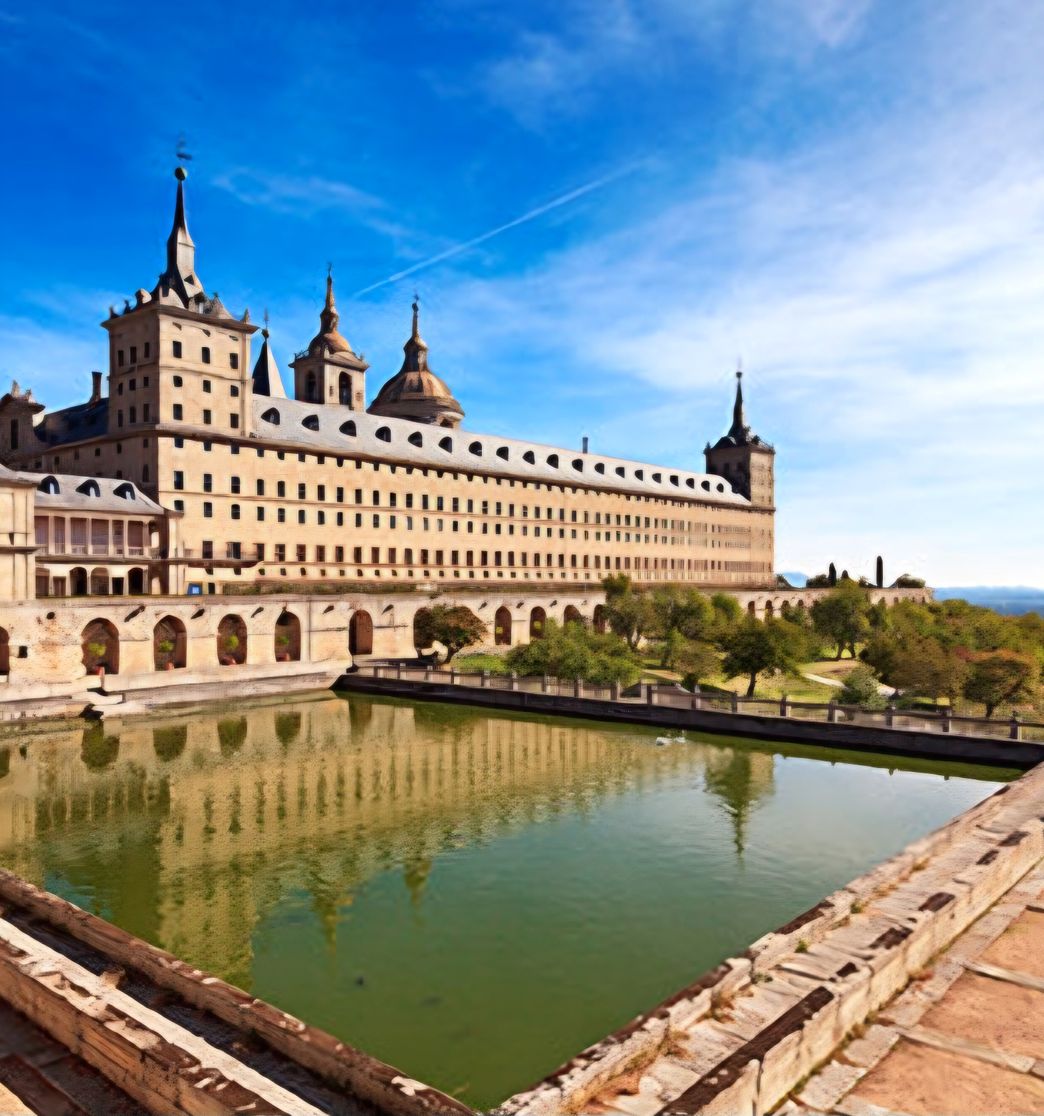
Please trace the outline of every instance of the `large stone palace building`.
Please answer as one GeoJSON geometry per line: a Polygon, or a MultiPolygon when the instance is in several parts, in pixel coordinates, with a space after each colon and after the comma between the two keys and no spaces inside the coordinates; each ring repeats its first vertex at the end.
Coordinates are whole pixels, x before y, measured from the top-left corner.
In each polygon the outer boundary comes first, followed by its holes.
{"type": "Polygon", "coordinates": [[[186,219],[183,169],[178,168],[176,199],[164,270],[151,290],[141,288],[103,323],[109,338],[108,376],[96,371],[87,402],[51,412],[16,384],[0,401],[0,490],[17,524],[3,553],[0,595],[220,594],[256,580],[306,591],[314,583],[467,587],[515,581],[514,587],[595,584],[609,573],[625,573],[639,583],[682,582],[705,588],[761,589],[773,586],[774,451],[747,427],[739,385],[731,430],[706,451],[706,472],[694,472],[466,431],[462,406],[431,368],[415,305],[401,368],[366,406],[368,366],[342,333],[330,275],[316,334],[294,358],[284,384],[265,328],[258,358],[252,361],[253,324],[247,312],[236,318],[201,282],[186,219]]]}

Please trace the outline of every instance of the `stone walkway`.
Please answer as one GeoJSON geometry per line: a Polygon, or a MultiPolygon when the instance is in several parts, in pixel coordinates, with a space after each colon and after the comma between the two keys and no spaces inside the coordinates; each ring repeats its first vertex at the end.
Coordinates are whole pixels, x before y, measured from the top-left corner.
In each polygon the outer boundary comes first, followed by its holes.
{"type": "Polygon", "coordinates": [[[783,1116],[837,1113],[847,1116],[1014,1116],[1044,1112],[1044,866],[1039,866],[979,919],[823,1067],[778,1112],[783,1116]]]}

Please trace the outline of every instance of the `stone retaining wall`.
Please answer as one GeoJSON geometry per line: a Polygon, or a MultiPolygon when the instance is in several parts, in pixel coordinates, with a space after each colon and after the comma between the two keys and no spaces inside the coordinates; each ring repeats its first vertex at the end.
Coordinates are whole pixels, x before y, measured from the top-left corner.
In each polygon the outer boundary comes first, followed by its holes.
{"type": "Polygon", "coordinates": [[[378,678],[360,671],[340,677],[334,688],[397,697],[645,725],[764,740],[807,744],[936,760],[972,762],[1026,769],[1044,760],[1044,743],[926,732],[908,729],[838,722],[834,723],[703,709],[697,710],[667,706],[515,690],[471,687],[393,678],[378,678]]]}
{"type": "Polygon", "coordinates": [[[620,1030],[581,1053],[530,1090],[513,1097],[498,1110],[505,1116],[544,1116],[603,1111],[614,1095],[634,1114],[761,1114],[769,1112],[810,1072],[827,1059],[853,1029],[906,985],[928,962],[1044,857],[1044,766],[1030,772],[754,944],[620,1030]]]}

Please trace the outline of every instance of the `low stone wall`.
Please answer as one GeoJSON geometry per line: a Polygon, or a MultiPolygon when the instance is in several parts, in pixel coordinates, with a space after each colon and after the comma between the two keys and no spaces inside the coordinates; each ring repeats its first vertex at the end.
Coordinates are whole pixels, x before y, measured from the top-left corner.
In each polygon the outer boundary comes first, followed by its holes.
{"type": "Polygon", "coordinates": [[[213,1116],[251,1111],[317,1116],[323,1110],[306,1101],[307,1081],[300,1095],[290,1092],[273,1077],[259,1072],[240,1052],[259,1039],[294,1065],[305,1068],[346,1097],[363,1102],[358,1111],[393,1116],[471,1116],[467,1106],[229,984],[198,969],[6,871],[0,870],[0,996],[155,1113],[184,1112],[213,1116]],[[124,981],[148,984],[232,1026],[239,1041],[216,1044],[118,989],[124,981]],[[106,969],[99,975],[97,959],[88,968],[78,962],[75,951],[60,948],[66,938],[99,955],[106,969]]]}
{"type": "Polygon", "coordinates": [[[762,1114],[770,1112],[808,1074],[830,1056],[848,1034],[924,969],[928,962],[1044,857],[1044,768],[1037,768],[757,942],[620,1030],[581,1053],[531,1089],[508,1100],[498,1111],[505,1116],[560,1116],[564,1113],[601,1112],[618,1095],[627,1112],[658,1114],[762,1114]]]}
{"type": "Polygon", "coordinates": [[[626,702],[497,688],[485,688],[373,676],[362,670],[339,678],[335,688],[398,697],[627,723],[773,741],[808,744],[929,759],[980,763],[1026,769],[1044,761],[1044,743],[939,733],[839,722],[833,723],[661,705],[626,702]]]}

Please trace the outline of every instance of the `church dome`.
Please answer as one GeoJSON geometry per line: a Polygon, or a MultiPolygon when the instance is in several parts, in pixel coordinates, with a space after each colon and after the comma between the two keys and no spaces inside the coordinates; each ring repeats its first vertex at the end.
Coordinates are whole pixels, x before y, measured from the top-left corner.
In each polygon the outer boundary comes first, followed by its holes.
{"type": "Polygon", "coordinates": [[[428,347],[419,334],[419,304],[413,302],[413,328],[411,336],[404,346],[404,360],[400,371],[385,383],[368,409],[370,413],[441,425],[458,426],[463,416],[463,409],[443,380],[427,367],[428,347]]]}

